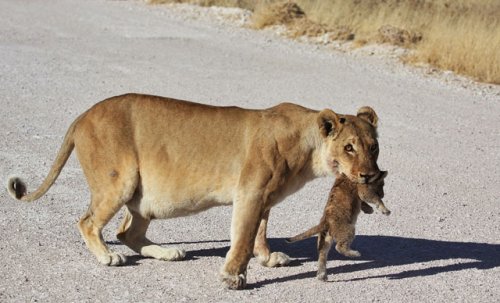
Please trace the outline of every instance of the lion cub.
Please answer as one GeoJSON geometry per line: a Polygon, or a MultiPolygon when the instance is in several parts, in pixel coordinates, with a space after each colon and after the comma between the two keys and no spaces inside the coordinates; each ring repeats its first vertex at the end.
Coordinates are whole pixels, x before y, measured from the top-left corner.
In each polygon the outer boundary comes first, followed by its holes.
{"type": "Polygon", "coordinates": [[[380,209],[383,214],[389,215],[390,211],[386,208],[381,199],[384,195],[383,187],[384,185],[384,178],[388,175],[387,171],[383,171],[376,179],[367,184],[361,184],[353,182],[344,175],[337,175],[335,182],[330,192],[329,198],[325,207],[323,215],[319,224],[304,232],[291,238],[287,239],[287,242],[294,242],[302,240],[318,234],[318,251],[319,255],[318,262],[319,268],[317,274],[317,278],[321,280],[326,280],[326,264],[328,253],[334,240],[336,241],[336,250],[344,256],[353,257],[360,257],[360,252],[351,249],[350,246],[355,236],[355,224],[360,210],[366,213],[372,213],[373,210],[366,202],[374,204],[380,209]]]}

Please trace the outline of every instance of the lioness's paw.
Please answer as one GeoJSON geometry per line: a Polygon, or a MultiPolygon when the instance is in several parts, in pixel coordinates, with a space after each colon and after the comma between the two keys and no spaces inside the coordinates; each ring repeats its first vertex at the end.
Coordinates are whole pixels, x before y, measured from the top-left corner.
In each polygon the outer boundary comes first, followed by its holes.
{"type": "Polygon", "coordinates": [[[269,257],[269,261],[268,259],[267,262],[261,262],[261,264],[267,267],[275,267],[284,266],[290,263],[291,260],[289,256],[281,252],[272,252],[269,257]]]}
{"type": "Polygon", "coordinates": [[[186,254],[185,250],[177,248],[163,248],[163,256],[159,259],[163,260],[172,261],[176,261],[181,260],[185,258],[186,254]]]}
{"type": "Polygon", "coordinates": [[[233,275],[226,272],[221,272],[220,276],[221,280],[228,289],[238,290],[242,289],[246,287],[246,274],[242,273],[238,275],[233,275]]]}
{"type": "Polygon", "coordinates": [[[187,253],[183,249],[175,248],[166,248],[156,245],[150,245],[142,248],[141,253],[143,256],[152,257],[156,259],[167,261],[175,261],[184,259],[187,253]]]}
{"type": "Polygon", "coordinates": [[[103,264],[105,265],[112,266],[117,266],[126,263],[126,258],[123,254],[119,253],[112,252],[100,256],[98,257],[98,261],[103,264]]]}

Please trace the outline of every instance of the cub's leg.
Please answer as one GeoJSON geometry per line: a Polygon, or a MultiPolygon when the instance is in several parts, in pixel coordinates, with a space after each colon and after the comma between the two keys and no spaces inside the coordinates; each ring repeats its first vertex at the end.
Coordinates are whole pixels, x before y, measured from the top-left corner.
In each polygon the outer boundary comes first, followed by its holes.
{"type": "Polygon", "coordinates": [[[264,212],[261,220],[255,241],[254,248],[253,252],[255,257],[259,260],[260,264],[267,267],[274,267],[287,265],[290,261],[290,257],[282,252],[273,252],[271,253],[267,239],[266,232],[267,234],[267,226],[270,210],[264,212]]]}
{"type": "Polygon", "coordinates": [[[337,225],[334,236],[337,242],[336,246],[336,250],[341,254],[348,257],[359,257],[362,255],[358,251],[352,250],[350,246],[354,239],[355,235],[355,228],[353,224],[346,224],[344,225],[337,225]]]}
{"type": "Polygon", "coordinates": [[[317,279],[324,281],[327,281],[326,265],[328,258],[328,254],[333,242],[333,238],[328,231],[322,231],[318,236],[318,264],[317,279]]]}
{"type": "Polygon", "coordinates": [[[185,251],[177,248],[165,248],[157,245],[145,237],[147,229],[151,221],[145,218],[136,212],[127,208],[125,211],[125,215],[121,224],[118,230],[117,237],[121,242],[136,252],[146,257],[151,257],[156,259],[169,261],[180,260],[185,257],[185,251]]]}
{"type": "Polygon", "coordinates": [[[378,210],[379,209],[382,213],[382,214],[386,215],[390,215],[391,213],[391,211],[385,207],[385,205],[382,200],[378,197],[377,196],[374,200],[374,204],[376,204],[378,210]]]}
{"type": "Polygon", "coordinates": [[[365,202],[363,200],[361,203],[361,209],[364,213],[368,214],[372,214],[373,212],[373,208],[365,202]]]}

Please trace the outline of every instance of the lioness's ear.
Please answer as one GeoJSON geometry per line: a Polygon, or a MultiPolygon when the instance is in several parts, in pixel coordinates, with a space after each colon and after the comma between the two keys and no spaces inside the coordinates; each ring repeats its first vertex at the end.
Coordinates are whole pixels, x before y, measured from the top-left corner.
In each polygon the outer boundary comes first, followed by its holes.
{"type": "Polygon", "coordinates": [[[384,178],[388,175],[388,171],[381,171],[382,175],[381,174],[381,178],[384,178]]]}
{"type": "Polygon", "coordinates": [[[358,117],[366,121],[372,125],[372,126],[377,127],[378,117],[374,110],[370,107],[366,106],[360,107],[357,113],[357,117],[358,117]]]}
{"type": "Polygon", "coordinates": [[[339,116],[336,113],[329,109],[324,109],[319,113],[317,121],[320,129],[321,134],[325,137],[330,136],[336,137],[340,130],[341,124],[339,116]]]}

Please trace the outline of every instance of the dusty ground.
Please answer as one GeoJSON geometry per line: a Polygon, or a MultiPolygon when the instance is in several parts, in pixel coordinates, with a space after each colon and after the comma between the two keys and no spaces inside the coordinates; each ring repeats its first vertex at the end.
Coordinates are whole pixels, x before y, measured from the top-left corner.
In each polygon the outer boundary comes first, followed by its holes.
{"type": "Polygon", "coordinates": [[[386,186],[386,204],[393,212],[391,217],[360,215],[355,246],[364,255],[358,260],[343,258],[332,250],[328,265],[329,283],[321,283],[315,279],[316,255],[314,239],[290,245],[282,240],[318,222],[332,179],[322,179],[313,182],[278,206],[271,214],[270,235],[272,248],[285,252],[294,258],[291,266],[273,269],[260,267],[253,259],[249,266],[247,291],[228,291],[222,287],[216,276],[229,245],[230,207],[213,209],[193,217],[154,222],[148,234],[151,238],[165,245],[176,244],[188,250],[186,261],[170,263],[141,258],[117,242],[114,234],[120,218],[114,218],[104,233],[112,248],[129,256],[130,265],[114,268],[101,266],[85,247],[75,224],[88,205],[89,195],[78,162],[72,157],[53,188],[39,201],[29,205],[14,201],[3,190],[0,194],[0,302],[133,302],[142,301],[171,302],[193,301],[208,302],[313,302],[326,301],[497,302],[500,298],[500,88],[476,84],[450,76],[439,77],[406,67],[384,57],[340,53],[205,19],[187,17],[176,10],[148,6],[136,1],[3,1],[0,6],[0,176],[3,181],[13,174],[24,176],[32,188],[38,185],[47,172],[68,126],[77,115],[104,98],[127,92],[142,92],[198,101],[211,104],[263,108],[287,100],[317,109],[328,107],[342,113],[353,113],[362,105],[372,105],[380,116],[380,166],[390,171],[386,186]]]}

